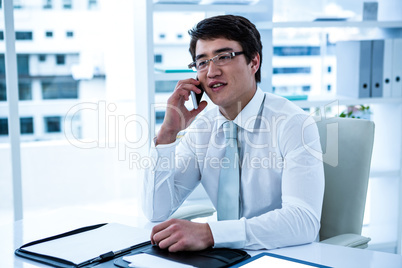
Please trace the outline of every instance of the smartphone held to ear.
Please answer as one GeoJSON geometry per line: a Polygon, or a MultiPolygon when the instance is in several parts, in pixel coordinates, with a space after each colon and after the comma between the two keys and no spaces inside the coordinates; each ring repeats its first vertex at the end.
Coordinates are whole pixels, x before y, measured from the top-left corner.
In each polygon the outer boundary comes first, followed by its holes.
{"type": "MultiPolygon", "coordinates": [[[[201,93],[198,94],[192,91],[190,93],[191,95],[194,108],[194,109],[198,109],[198,106],[201,101],[202,96],[204,92],[204,90],[201,84],[200,83],[197,87],[201,90],[201,93]]],[[[197,79],[198,81],[198,78],[197,79]]]]}

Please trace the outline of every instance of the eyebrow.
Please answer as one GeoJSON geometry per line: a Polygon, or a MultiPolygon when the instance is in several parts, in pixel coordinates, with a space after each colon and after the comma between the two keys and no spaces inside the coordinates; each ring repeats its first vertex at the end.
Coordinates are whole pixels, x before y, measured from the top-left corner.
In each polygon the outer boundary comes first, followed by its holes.
{"type": "MultiPolygon", "coordinates": [[[[233,48],[229,47],[223,47],[225,48],[221,48],[217,50],[216,50],[213,52],[214,54],[215,55],[225,52],[233,51],[233,48]]],[[[200,54],[196,56],[195,60],[197,60],[206,56],[206,54],[200,54]]]]}

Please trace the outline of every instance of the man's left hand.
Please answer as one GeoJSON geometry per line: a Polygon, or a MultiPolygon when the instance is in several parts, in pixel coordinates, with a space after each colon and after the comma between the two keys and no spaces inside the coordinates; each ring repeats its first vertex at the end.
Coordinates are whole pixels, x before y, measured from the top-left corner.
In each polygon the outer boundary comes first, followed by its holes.
{"type": "Polygon", "coordinates": [[[206,223],[197,223],[186,220],[176,219],[172,219],[157,225],[153,227],[151,234],[151,241],[153,245],[157,245],[163,249],[167,248],[170,252],[185,251],[193,251],[202,250],[209,247],[214,245],[212,233],[208,224],[206,223]]]}

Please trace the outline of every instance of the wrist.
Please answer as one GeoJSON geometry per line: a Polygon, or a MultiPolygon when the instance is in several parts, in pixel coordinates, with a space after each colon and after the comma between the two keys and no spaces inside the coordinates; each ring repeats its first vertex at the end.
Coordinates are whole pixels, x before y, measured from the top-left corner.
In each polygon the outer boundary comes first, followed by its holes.
{"type": "Polygon", "coordinates": [[[177,135],[179,131],[171,130],[170,130],[166,128],[162,125],[162,126],[155,140],[155,145],[162,144],[169,144],[175,142],[177,135]]]}
{"type": "Polygon", "coordinates": [[[214,239],[212,233],[212,232],[208,223],[203,223],[205,227],[205,231],[206,233],[205,237],[205,241],[204,241],[207,247],[213,247],[215,243],[214,244],[214,239]]]}

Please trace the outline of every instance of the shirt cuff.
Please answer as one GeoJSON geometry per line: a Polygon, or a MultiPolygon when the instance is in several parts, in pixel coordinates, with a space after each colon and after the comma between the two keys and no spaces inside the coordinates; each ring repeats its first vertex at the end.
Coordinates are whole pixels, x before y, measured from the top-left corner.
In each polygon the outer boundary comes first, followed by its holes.
{"type": "Polygon", "coordinates": [[[218,221],[210,222],[208,223],[212,233],[214,241],[214,248],[221,248],[225,247],[230,248],[244,248],[246,243],[245,219],[243,218],[239,220],[218,221]]]}

